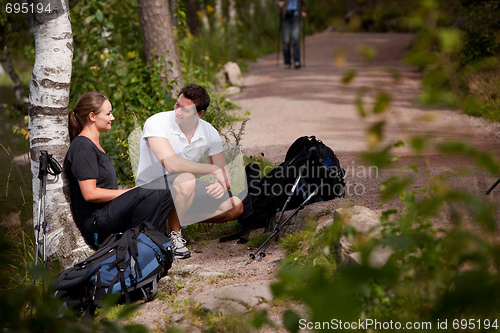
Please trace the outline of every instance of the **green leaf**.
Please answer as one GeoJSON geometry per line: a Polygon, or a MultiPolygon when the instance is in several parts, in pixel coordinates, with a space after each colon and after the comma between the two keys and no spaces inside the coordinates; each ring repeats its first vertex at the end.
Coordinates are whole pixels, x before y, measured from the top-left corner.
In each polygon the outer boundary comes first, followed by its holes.
{"type": "Polygon", "coordinates": [[[101,10],[99,9],[97,9],[95,13],[95,17],[98,22],[101,23],[104,21],[104,16],[101,10]]]}
{"type": "Polygon", "coordinates": [[[374,150],[370,152],[365,153],[362,155],[364,160],[374,166],[381,168],[389,165],[394,161],[394,157],[390,155],[391,146],[389,146],[379,151],[374,150]]]}
{"type": "Polygon", "coordinates": [[[391,102],[391,96],[385,92],[379,92],[377,95],[377,99],[373,108],[373,112],[374,114],[378,114],[383,112],[387,109],[391,102]]]}
{"type": "Polygon", "coordinates": [[[363,47],[362,47],[361,51],[363,58],[364,61],[369,62],[373,60],[375,58],[376,54],[376,49],[372,47],[365,46],[363,47]]]}
{"type": "Polygon", "coordinates": [[[357,74],[357,70],[356,69],[352,69],[348,71],[342,76],[341,82],[344,84],[348,84],[351,83],[354,78],[355,78],[357,74]]]}
{"type": "Polygon", "coordinates": [[[437,89],[427,89],[419,95],[418,100],[422,103],[428,105],[440,105],[450,107],[457,107],[457,98],[455,94],[451,92],[443,90],[437,89]]]}
{"type": "Polygon", "coordinates": [[[408,187],[411,183],[411,180],[407,178],[405,179],[400,180],[392,178],[387,181],[385,181],[381,187],[382,188],[383,186],[383,191],[381,195],[381,199],[383,200],[387,200],[392,198],[397,195],[398,196],[402,196],[408,187]]]}
{"type": "Polygon", "coordinates": [[[95,19],[95,15],[91,15],[87,17],[86,17],[84,21],[86,23],[84,24],[89,24],[95,19]]]}
{"type": "Polygon", "coordinates": [[[483,106],[479,100],[475,98],[469,97],[464,102],[463,108],[465,113],[472,116],[481,116],[482,112],[483,106]]]}
{"type": "Polygon", "coordinates": [[[418,153],[421,153],[426,147],[426,141],[424,138],[420,137],[414,137],[410,139],[410,143],[411,147],[418,153]]]}
{"type": "Polygon", "coordinates": [[[383,134],[383,129],[385,125],[385,121],[379,121],[374,124],[370,127],[368,131],[367,136],[368,143],[372,146],[374,146],[378,144],[382,140],[383,134]]]}
{"type": "Polygon", "coordinates": [[[458,29],[446,27],[447,28],[440,28],[438,32],[438,36],[441,50],[445,52],[450,52],[457,51],[461,45],[461,34],[458,29]]]}
{"type": "Polygon", "coordinates": [[[433,64],[437,63],[437,56],[427,51],[415,51],[417,52],[412,52],[405,58],[405,62],[410,65],[416,66],[420,68],[425,68],[433,64]]]}
{"type": "Polygon", "coordinates": [[[393,145],[395,147],[403,147],[405,145],[403,141],[401,140],[400,140],[393,145]]]}
{"type": "Polygon", "coordinates": [[[283,315],[283,323],[285,327],[288,331],[292,333],[296,333],[298,332],[300,327],[299,322],[301,318],[298,314],[291,310],[287,310],[283,315]]]}
{"type": "Polygon", "coordinates": [[[390,216],[393,215],[397,214],[399,212],[395,209],[390,209],[383,212],[382,213],[380,219],[381,222],[385,222],[389,220],[390,216]]]}

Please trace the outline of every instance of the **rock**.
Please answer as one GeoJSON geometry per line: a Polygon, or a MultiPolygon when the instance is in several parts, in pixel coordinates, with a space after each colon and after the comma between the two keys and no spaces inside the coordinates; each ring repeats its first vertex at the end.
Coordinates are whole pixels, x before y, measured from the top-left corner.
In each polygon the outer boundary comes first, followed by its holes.
{"type": "Polygon", "coordinates": [[[269,301],[273,299],[268,283],[258,282],[254,282],[256,283],[233,286],[229,286],[218,289],[211,290],[203,292],[195,296],[194,300],[200,303],[202,308],[206,311],[214,313],[220,312],[224,315],[247,312],[251,308],[255,308],[261,305],[265,301],[269,301]]]}
{"type": "Polygon", "coordinates": [[[333,219],[329,219],[325,221],[318,224],[316,228],[316,233],[321,232],[321,231],[326,229],[335,222],[334,221],[333,219]]]}
{"type": "Polygon", "coordinates": [[[175,327],[181,330],[185,333],[202,333],[203,331],[199,328],[193,325],[190,322],[184,321],[177,325],[175,327]]]}
{"type": "Polygon", "coordinates": [[[238,64],[234,62],[227,62],[222,68],[219,72],[215,75],[216,85],[218,89],[222,89],[228,86],[232,86],[243,87],[243,77],[240,69],[238,64]]]}
{"type": "MultiPolygon", "coordinates": [[[[322,216],[330,214],[333,209],[335,202],[336,198],[335,200],[314,203],[306,206],[301,210],[300,210],[287,222],[279,236],[290,234],[304,230],[309,222],[313,221],[314,223],[318,223],[318,222],[322,216]]],[[[281,222],[283,222],[292,214],[294,210],[289,210],[284,212],[281,222]]]]}
{"type": "Polygon", "coordinates": [[[172,323],[179,322],[185,318],[185,314],[175,313],[171,315],[171,321],[172,323]]]}
{"type": "Polygon", "coordinates": [[[380,226],[379,216],[380,215],[370,209],[362,206],[355,206],[347,208],[340,208],[334,211],[334,223],[343,223],[344,226],[351,226],[359,233],[359,237],[350,237],[342,236],[338,244],[335,245],[335,254],[339,263],[343,262],[347,255],[351,254],[356,246],[359,245],[359,242],[369,237],[376,237],[380,235],[380,230],[376,227],[380,226]]]}
{"type": "Polygon", "coordinates": [[[230,86],[224,90],[224,94],[228,96],[239,94],[241,92],[241,88],[236,86],[230,86]]]}
{"type": "MultiPolygon", "coordinates": [[[[147,331],[164,332],[168,329],[166,320],[165,322],[165,317],[169,314],[173,312],[172,309],[167,309],[163,311],[161,316],[158,315],[157,308],[164,308],[165,304],[160,300],[156,299],[152,301],[142,304],[139,310],[139,314],[132,318],[133,323],[143,325],[149,330],[147,331]]],[[[173,316],[176,314],[172,314],[172,318],[173,316]]]]}
{"type": "MultiPolygon", "coordinates": [[[[391,248],[382,246],[376,246],[372,251],[368,260],[368,265],[374,268],[381,268],[386,264],[390,257],[394,252],[391,248]]],[[[350,253],[349,257],[353,259],[356,263],[361,264],[362,260],[360,252],[350,253]]]]}

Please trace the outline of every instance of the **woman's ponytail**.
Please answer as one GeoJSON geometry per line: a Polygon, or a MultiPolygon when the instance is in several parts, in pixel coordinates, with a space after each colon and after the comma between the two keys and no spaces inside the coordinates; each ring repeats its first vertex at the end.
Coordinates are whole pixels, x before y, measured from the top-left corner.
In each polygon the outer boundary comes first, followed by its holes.
{"type": "Polygon", "coordinates": [[[69,111],[68,118],[68,126],[70,141],[73,141],[81,132],[89,120],[88,116],[91,111],[96,115],[100,112],[99,110],[103,104],[108,98],[104,95],[100,93],[96,92],[87,92],[80,97],[74,110],[69,111]]]}

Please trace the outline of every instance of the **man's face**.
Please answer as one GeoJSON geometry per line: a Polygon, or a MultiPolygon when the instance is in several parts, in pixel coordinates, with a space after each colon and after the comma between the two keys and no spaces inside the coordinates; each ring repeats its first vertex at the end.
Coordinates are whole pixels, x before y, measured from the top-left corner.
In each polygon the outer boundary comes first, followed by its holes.
{"type": "Polygon", "coordinates": [[[178,99],[176,103],[174,108],[175,112],[175,122],[180,125],[182,124],[187,125],[195,125],[198,119],[201,115],[197,111],[196,107],[193,101],[185,97],[182,93],[178,99]]]}

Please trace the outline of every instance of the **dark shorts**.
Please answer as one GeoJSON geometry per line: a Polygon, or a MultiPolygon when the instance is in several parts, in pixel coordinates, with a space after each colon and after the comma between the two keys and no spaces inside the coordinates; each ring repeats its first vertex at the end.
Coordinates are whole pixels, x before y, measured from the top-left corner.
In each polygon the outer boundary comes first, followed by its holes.
{"type": "MultiPolygon", "coordinates": [[[[230,192],[225,192],[221,199],[217,199],[211,196],[207,192],[206,187],[213,183],[207,182],[196,178],[195,190],[193,202],[190,208],[187,212],[186,215],[203,214],[212,214],[226,201],[230,198],[230,192]]],[[[172,194],[173,199],[175,200],[176,194],[172,184],[182,173],[176,173],[167,175],[168,182],[170,190],[172,194]]]]}

